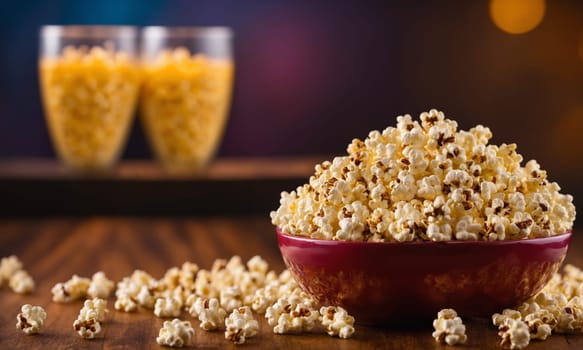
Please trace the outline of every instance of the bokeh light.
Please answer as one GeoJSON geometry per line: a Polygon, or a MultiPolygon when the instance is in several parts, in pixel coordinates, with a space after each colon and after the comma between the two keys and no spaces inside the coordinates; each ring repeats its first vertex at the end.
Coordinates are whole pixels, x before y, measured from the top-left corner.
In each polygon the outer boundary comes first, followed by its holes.
{"type": "Polygon", "coordinates": [[[545,14],[545,0],[490,0],[490,15],[495,25],[500,29],[508,33],[515,34],[520,34],[528,32],[532,30],[540,24],[545,14]]]}

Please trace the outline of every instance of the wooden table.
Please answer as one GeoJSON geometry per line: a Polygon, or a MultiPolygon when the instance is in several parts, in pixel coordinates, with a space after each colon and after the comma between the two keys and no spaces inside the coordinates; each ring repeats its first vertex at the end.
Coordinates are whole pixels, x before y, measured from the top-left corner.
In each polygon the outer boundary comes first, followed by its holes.
{"type": "MultiPolygon", "coordinates": [[[[83,303],[60,304],[52,303],[50,289],[55,283],[67,280],[73,273],[88,276],[101,269],[116,282],[136,269],[144,269],[159,278],[168,267],[180,265],[188,259],[207,269],[216,258],[227,257],[238,254],[245,260],[259,253],[278,272],[284,268],[277,246],[275,234],[267,216],[254,217],[168,218],[101,217],[34,219],[6,219],[0,221],[0,257],[16,253],[37,282],[37,289],[31,296],[14,295],[6,286],[0,289],[0,349],[28,349],[33,348],[64,349],[77,348],[136,349],[159,348],[155,340],[163,321],[146,312],[131,314],[113,311],[113,298],[109,302],[111,311],[98,338],[93,340],[83,340],[72,330],[72,324],[83,303]],[[15,329],[15,317],[21,305],[26,303],[41,305],[46,309],[48,316],[42,335],[26,336],[15,329]]],[[[376,329],[357,325],[355,338],[342,340],[322,334],[288,335],[273,335],[263,317],[258,317],[261,324],[261,332],[242,348],[278,349],[283,348],[326,349],[445,349],[433,341],[431,324],[422,325],[416,329],[376,329]]],[[[499,349],[497,331],[487,319],[465,319],[469,341],[464,348],[475,349],[499,349]]],[[[207,333],[198,328],[198,321],[183,313],[182,318],[192,320],[196,331],[192,348],[211,349],[236,347],[225,340],[222,332],[207,333]]],[[[583,335],[554,335],[545,342],[533,341],[527,349],[583,349],[583,335]]],[[[567,261],[583,267],[583,236],[583,232],[575,232],[567,261]]]]}

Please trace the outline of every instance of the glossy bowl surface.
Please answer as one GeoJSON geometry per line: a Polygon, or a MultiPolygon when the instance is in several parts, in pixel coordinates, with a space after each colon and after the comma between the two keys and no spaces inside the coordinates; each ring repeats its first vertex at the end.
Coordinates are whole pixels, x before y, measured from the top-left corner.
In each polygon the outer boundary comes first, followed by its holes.
{"type": "Polygon", "coordinates": [[[444,308],[455,308],[462,317],[489,316],[508,307],[514,307],[538,292],[559,268],[565,258],[571,238],[571,232],[549,237],[520,240],[488,241],[411,242],[403,243],[384,242],[378,243],[323,240],[285,234],[277,230],[279,247],[285,263],[301,287],[324,305],[343,305],[360,323],[380,325],[395,323],[425,321],[435,318],[437,312],[444,308]]]}

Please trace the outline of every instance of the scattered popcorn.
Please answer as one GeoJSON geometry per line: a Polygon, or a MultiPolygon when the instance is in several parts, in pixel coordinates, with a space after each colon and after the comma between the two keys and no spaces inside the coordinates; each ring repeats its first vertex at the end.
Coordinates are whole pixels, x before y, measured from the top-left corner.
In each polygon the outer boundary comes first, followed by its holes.
{"type": "Polygon", "coordinates": [[[522,349],[529,345],[530,339],[530,333],[528,325],[520,319],[506,318],[503,323],[499,327],[499,335],[502,339],[500,344],[504,347],[508,347],[511,349],[522,349]]]}
{"type": "Polygon", "coordinates": [[[127,294],[121,293],[119,293],[116,300],[114,304],[114,308],[119,311],[128,312],[133,312],[137,311],[139,305],[133,297],[127,294]]]}
{"type": "Polygon", "coordinates": [[[320,314],[322,317],[322,325],[326,327],[327,331],[330,336],[337,336],[344,339],[350,338],[354,333],[354,317],[350,316],[344,308],[337,306],[329,306],[327,307],[322,307],[320,310],[320,314]]]}
{"type": "MultiPolygon", "coordinates": [[[[94,317],[91,317],[83,319],[79,318],[74,322],[73,327],[76,332],[84,339],[94,339],[101,331],[101,323],[94,317]]],[[[92,312],[91,311],[88,316],[92,316],[92,312]]]]}
{"type": "Polygon", "coordinates": [[[527,345],[531,339],[545,340],[554,333],[583,333],[583,271],[572,265],[564,265],[563,275],[556,273],[543,289],[537,294],[518,306],[517,310],[505,309],[502,314],[494,314],[492,318],[493,324],[499,327],[503,344],[519,349],[527,345]],[[524,329],[524,324],[529,333],[528,340],[522,333],[524,329]],[[511,334],[511,330],[516,333],[514,342],[511,334]]]}
{"type": "Polygon", "coordinates": [[[0,259],[0,287],[6,282],[7,282],[12,291],[19,294],[27,294],[32,292],[35,287],[35,283],[31,275],[23,269],[23,263],[14,255],[0,259]]]}
{"type": "Polygon", "coordinates": [[[159,284],[157,280],[147,273],[141,270],[135,270],[130,277],[125,277],[117,284],[117,288],[115,293],[116,297],[114,308],[119,311],[130,312],[135,312],[140,305],[150,309],[154,308],[155,301],[159,296],[158,294],[159,284]]]}
{"type": "Polygon", "coordinates": [[[225,320],[225,325],[226,329],[224,338],[236,344],[243,344],[247,339],[256,335],[259,329],[259,324],[253,317],[251,309],[245,306],[234,309],[233,311],[225,320]]]}
{"type": "Polygon", "coordinates": [[[510,309],[504,309],[502,314],[495,313],[492,317],[492,321],[495,326],[499,326],[503,324],[505,320],[509,318],[517,320],[520,320],[522,316],[520,312],[516,310],[510,309]]]}
{"type": "Polygon", "coordinates": [[[91,280],[87,278],[80,277],[77,275],[73,275],[72,278],[64,283],[57,283],[51,290],[53,297],[52,299],[54,302],[65,303],[87,297],[87,292],[91,284],[91,280]]]}
{"type": "Polygon", "coordinates": [[[153,309],[155,305],[156,299],[156,294],[157,296],[156,290],[149,286],[143,285],[142,284],[139,291],[135,297],[135,301],[140,305],[149,309],[153,309]]]}
{"type": "Polygon", "coordinates": [[[279,284],[278,297],[279,298],[292,294],[296,291],[300,290],[299,286],[292,276],[290,271],[286,269],[280,275],[278,279],[279,284]]]}
{"type": "Polygon", "coordinates": [[[279,296],[279,291],[281,287],[279,281],[274,281],[264,287],[259,289],[254,293],[252,305],[252,310],[258,313],[263,314],[269,306],[273,305],[277,300],[279,296]]]}
{"type": "Polygon", "coordinates": [[[260,275],[265,275],[268,273],[269,267],[267,262],[259,256],[257,255],[253,257],[247,262],[248,271],[257,273],[260,275]]]}
{"type": "Polygon", "coordinates": [[[4,282],[4,281],[8,282],[13,275],[17,272],[22,270],[23,266],[22,262],[14,255],[0,259],[0,287],[4,282]]]}
{"type": "Polygon", "coordinates": [[[129,284],[133,283],[137,285],[150,285],[155,284],[157,283],[156,279],[146,272],[141,270],[135,270],[129,278],[124,278],[120,283],[125,283],[129,284]]]}
{"type": "Polygon", "coordinates": [[[179,284],[180,279],[181,275],[181,271],[180,269],[176,267],[172,267],[166,271],[164,276],[157,282],[165,289],[171,289],[169,290],[176,288],[179,284]]]}
{"type": "MultiPolygon", "coordinates": [[[[210,272],[212,281],[216,289],[220,291],[224,288],[231,287],[235,287],[236,280],[240,279],[242,274],[245,272],[245,266],[239,256],[234,256],[228,261],[222,259],[218,259],[214,262],[210,272]]],[[[230,297],[230,294],[236,294],[237,291],[231,291],[231,292],[226,295],[230,297]]]]}
{"type": "Polygon", "coordinates": [[[312,330],[319,319],[319,312],[314,307],[312,301],[308,298],[299,297],[296,293],[289,296],[280,298],[272,305],[266,309],[265,315],[269,325],[273,327],[273,332],[277,334],[295,333],[299,333],[312,330]]]}
{"type": "Polygon", "coordinates": [[[188,290],[194,289],[194,285],[197,273],[198,273],[199,269],[198,265],[194,263],[190,262],[185,262],[181,267],[178,284],[188,290]]]}
{"type": "Polygon", "coordinates": [[[213,283],[213,279],[210,271],[204,270],[200,270],[197,275],[195,282],[195,294],[208,298],[219,298],[219,293],[217,289],[213,283]]]}
{"type": "Polygon", "coordinates": [[[158,298],[155,303],[154,314],[158,317],[176,317],[180,316],[182,304],[178,298],[166,297],[164,298],[158,298]]]}
{"type": "Polygon", "coordinates": [[[223,324],[227,313],[220,305],[218,299],[214,298],[210,298],[210,299],[198,297],[189,310],[189,313],[194,317],[198,317],[200,324],[200,328],[201,328],[207,331],[216,330],[219,326],[223,324]]]}
{"type": "Polygon", "coordinates": [[[553,329],[556,325],[555,318],[548,310],[543,309],[538,311],[528,314],[524,317],[524,322],[528,325],[531,339],[546,340],[551,334],[553,329]]]}
{"type": "MultiPolygon", "coordinates": [[[[312,331],[320,321],[320,305],[299,287],[288,269],[279,274],[270,270],[266,261],[257,255],[245,262],[238,256],[234,256],[229,259],[216,259],[210,270],[200,269],[195,263],[187,262],[180,267],[173,267],[167,270],[162,278],[158,280],[142,270],[136,270],[129,276],[124,278],[117,284],[115,308],[125,312],[134,312],[143,307],[154,310],[154,314],[159,317],[179,317],[183,309],[200,320],[200,328],[209,331],[220,329],[224,323],[227,328],[225,337],[235,343],[241,343],[257,332],[258,326],[253,319],[252,310],[264,315],[276,334],[297,333],[312,331]]],[[[354,334],[354,320],[343,308],[330,306],[327,310],[330,319],[323,321],[327,332],[334,337],[349,338],[354,334]]],[[[171,346],[179,346],[181,341],[168,335],[170,330],[161,331],[158,341],[171,346]]],[[[93,312],[93,318],[97,319],[97,313],[93,312]]]]}
{"type": "Polygon", "coordinates": [[[35,283],[33,279],[27,272],[23,270],[19,270],[13,274],[10,278],[9,283],[10,288],[16,293],[21,294],[25,294],[29,293],[33,291],[35,287],[35,283]]]}
{"type": "Polygon", "coordinates": [[[21,312],[17,316],[17,320],[16,329],[22,331],[26,334],[30,335],[39,333],[46,319],[47,315],[44,309],[40,306],[33,306],[29,304],[26,304],[21,307],[21,312]]]}
{"type": "Polygon", "coordinates": [[[467,341],[466,328],[462,321],[462,319],[458,316],[456,311],[452,309],[444,309],[438,312],[438,318],[433,321],[433,325],[435,329],[432,335],[437,343],[445,343],[449,345],[463,344],[467,341]]]}
{"type": "Polygon", "coordinates": [[[171,321],[165,321],[162,328],[160,329],[158,337],[156,339],[157,343],[160,345],[172,347],[182,347],[189,344],[194,334],[194,330],[192,327],[190,322],[186,321],[182,321],[179,319],[175,319],[171,321]]]}
{"type": "Polygon", "coordinates": [[[173,298],[180,304],[180,308],[184,306],[188,297],[192,292],[185,289],[185,288],[179,285],[173,289],[165,289],[160,284],[156,293],[159,297],[166,298],[173,298]]]}
{"type": "Polygon", "coordinates": [[[220,301],[221,305],[225,310],[227,312],[231,312],[235,309],[240,307],[244,304],[242,299],[243,297],[241,290],[237,287],[226,287],[220,291],[220,301]]]}
{"type": "Polygon", "coordinates": [[[575,213],[572,196],[560,193],[559,185],[547,179],[547,174],[534,159],[522,164],[522,156],[516,152],[516,144],[503,144],[499,146],[487,144],[492,135],[488,128],[479,125],[467,131],[457,129],[457,123],[435,109],[420,115],[420,120],[415,122],[410,115],[397,117],[397,127],[389,127],[382,131],[371,131],[365,140],[354,139],[347,149],[347,155],[317,165],[308,183],[290,192],[281,192],[280,207],[271,213],[272,223],[285,233],[323,239],[370,241],[396,241],[497,240],[542,237],[564,233],[572,229],[575,213]]]}
{"type": "Polygon", "coordinates": [[[576,296],[571,299],[565,306],[561,308],[557,316],[555,316],[557,320],[556,331],[563,333],[581,333],[583,330],[583,310],[582,297],[576,296]]]}
{"type": "Polygon", "coordinates": [[[73,325],[74,330],[83,338],[88,339],[93,339],[100,333],[102,328],[101,323],[105,320],[105,316],[108,312],[107,308],[107,301],[99,298],[95,298],[90,300],[86,300],[83,307],[80,311],[78,316],[73,325]]]}
{"type": "Polygon", "coordinates": [[[563,269],[564,277],[566,281],[581,283],[583,282],[583,271],[575,266],[570,264],[566,264],[563,269]]]}
{"type": "Polygon", "coordinates": [[[83,308],[80,310],[79,319],[88,319],[92,317],[96,319],[97,321],[102,322],[105,320],[105,317],[109,310],[107,310],[107,301],[103,299],[97,298],[85,300],[83,308]]]}
{"type": "MultiPolygon", "coordinates": [[[[299,288],[288,269],[279,274],[269,270],[267,262],[257,255],[244,264],[240,257],[235,256],[228,260],[217,259],[210,270],[199,269],[198,265],[188,262],[184,263],[181,268],[170,268],[159,281],[142,270],[137,270],[117,283],[115,309],[127,312],[137,311],[141,306],[152,309],[157,317],[178,317],[183,307],[194,317],[199,319],[201,328],[207,331],[219,329],[224,322],[226,329],[224,338],[236,344],[241,344],[258,333],[259,325],[252,315],[252,309],[264,315],[276,334],[299,333],[313,330],[320,319],[328,334],[342,338],[350,338],[354,333],[354,319],[341,307],[330,306],[320,308],[314,300],[299,288]],[[205,297],[203,293],[216,295],[216,297],[205,297]],[[230,314],[222,306],[233,310],[230,314]]],[[[110,295],[115,284],[100,270],[89,279],[74,274],[69,281],[56,284],[51,290],[55,302],[69,302],[90,296],[85,302],[72,326],[83,339],[93,339],[100,333],[108,311],[106,298],[110,295]],[[100,294],[103,298],[91,297],[100,294]]],[[[166,321],[157,338],[158,345],[180,347],[189,344],[194,333],[191,323],[176,320],[166,321]]],[[[22,292],[34,287],[34,283],[15,257],[2,259],[3,275],[10,275],[10,284],[13,289],[22,292]]],[[[38,333],[47,315],[41,307],[24,305],[21,312],[17,317],[17,328],[28,334],[38,333]]],[[[570,324],[566,318],[565,324],[570,324]]]]}
{"type": "Polygon", "coordinates": [[[87,296],[91,298],[100,298],[104,299],[108,298],[115,287],[115,283],[107,278],[104,272],[100,271],[93,275],[87,292],[87,296]]]}

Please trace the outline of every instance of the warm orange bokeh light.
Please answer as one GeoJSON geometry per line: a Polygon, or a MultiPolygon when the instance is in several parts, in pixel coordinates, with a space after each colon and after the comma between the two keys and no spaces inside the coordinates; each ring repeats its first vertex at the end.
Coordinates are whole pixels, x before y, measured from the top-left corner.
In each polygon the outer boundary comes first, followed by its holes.
{"type": "Polygon", "coordinates": [[[530,31],[540,24],[545,14],[545,0],[490,0],[490,15],[495,25],[503,31],[513,34],[522,34],[530,31]]]}

